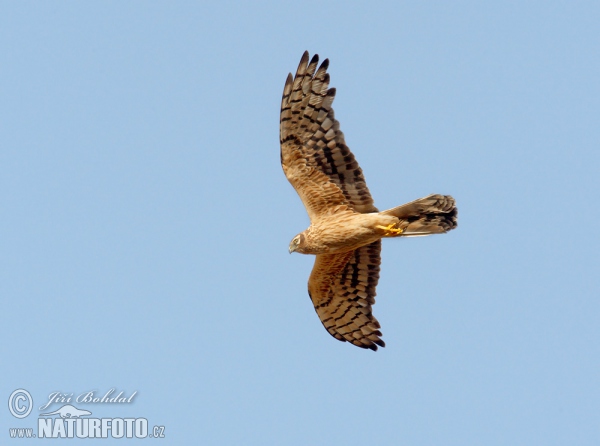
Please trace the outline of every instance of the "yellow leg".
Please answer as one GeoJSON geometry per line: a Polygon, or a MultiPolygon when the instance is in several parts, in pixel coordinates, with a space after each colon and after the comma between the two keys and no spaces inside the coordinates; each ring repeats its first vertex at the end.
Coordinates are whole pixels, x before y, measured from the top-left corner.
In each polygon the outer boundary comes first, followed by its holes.
{"type": "Polygon", "coordinates": [[[403,229],[397,228],[396,229],[395,224],[391,224],[387,226],[385,226],[377,225],[376,228],[381,229],[385,231],[384,236],[387,237],[391,237],[400,235],[403,233],[403,229]]]}

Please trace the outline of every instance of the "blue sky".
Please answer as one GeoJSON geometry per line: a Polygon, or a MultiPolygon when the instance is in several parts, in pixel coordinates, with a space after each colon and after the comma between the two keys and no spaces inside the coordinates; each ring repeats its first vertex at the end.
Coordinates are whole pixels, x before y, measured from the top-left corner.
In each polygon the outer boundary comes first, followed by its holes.
{"type": "MultiPolygon", "coordinates": [[[[162,444],[251,445],[280,444],[476,445],[597,445],[600,441],[600,245],[598,236],[600,171],[600,6],[594,2],[383,2],[369,5],[361,2],[11,2],[0,2],[0,210],[0,269],[2,382],[0,396],[5,402],[16,388],[29,390],[35,405],[29,418],[15,419],[4,403],[0,432],[3,444],[27,444],[27,440],[6,439],[9,427],[35,427],[41,406],[52,392],[102,394],[112,388],[136,396],[131,404],[74,404],[101,417],[143,417],[166,428],[162,444]],[[334,107],[347,141],[362,167],[378,208],[388,208],[431,193],[453,194],[459,206],[459,229],[443,236],[385,241],[375,312],[387,346],[374,354],[334,340],[321,326],[305,290],[313,258],[286,252],[290,239],[308,225],[308,216],[279,166],[278,125],[280,98],[287,73],[295,70],[304,49],[330,59],[331,85],[338,89],[334,107]]],[[[106,439],[102,444],[119,444],[133,440],[106,439]]]]}

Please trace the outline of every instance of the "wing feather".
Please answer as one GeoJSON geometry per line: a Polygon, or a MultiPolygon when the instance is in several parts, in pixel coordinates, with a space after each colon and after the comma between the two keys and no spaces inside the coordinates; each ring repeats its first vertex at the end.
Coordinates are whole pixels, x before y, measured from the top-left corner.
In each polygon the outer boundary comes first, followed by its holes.
{"type": "Polygon", "coordinates": [[[329,63],[327,59],[317,68],[319,57],[315,54],[309,62],[308,52],[304,52],[295,76],[288,74],[282,98],[280,121],[281,162],[286,176],[300,196],[311,218],[329,212],[333,206],[342,205],[349,206],[359,213],[377,212],[365,181],[362,171],[350,149],[346,146],[344,136],[334,115],[332,104],[337,90],[329,87],[330,78],[327,70],[329,63]],[[316,191],[323,191],[327,196],[325,200],[310,196],[316,191]]]}
{"type": "Polygon", "coordinates": [[[370,244],[346,253],[317,255],[315,263],[308,284],[309,294],[318,315],[325,328],[332,336],[341,341],[347,341],[359,347],[373,350],[377,350],[378,346],[384,347],[385,343],[381,339],[380,324],[372,314],[372,306],[375,302],[376,288],[379,279],[381,242],[379,240],[370,244]]]}

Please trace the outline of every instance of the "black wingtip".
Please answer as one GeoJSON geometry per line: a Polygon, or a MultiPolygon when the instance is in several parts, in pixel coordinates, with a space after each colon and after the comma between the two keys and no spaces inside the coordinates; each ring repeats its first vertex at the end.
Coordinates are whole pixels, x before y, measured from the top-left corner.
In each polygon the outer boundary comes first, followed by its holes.
{"type": "Polygon", "coordinates": [[[297,72],[296,71],[297,74],[301,72],[302,70],[306,68],[308,61],[309,54],[306,50],[303,54],[301,59],[298,65],[297,72]]]}

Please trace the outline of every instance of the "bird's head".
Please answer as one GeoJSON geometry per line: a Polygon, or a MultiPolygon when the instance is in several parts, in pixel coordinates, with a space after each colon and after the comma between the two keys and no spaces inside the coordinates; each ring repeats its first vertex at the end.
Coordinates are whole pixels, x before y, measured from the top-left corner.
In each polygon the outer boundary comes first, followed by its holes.
{"type": "Polygon", "coordinates": [[[303,253],[303,250],[305,246],[305,236],[302,232],[294,237],[290,243],[289,248],[289,253],[296,252],[303,253]]]}

